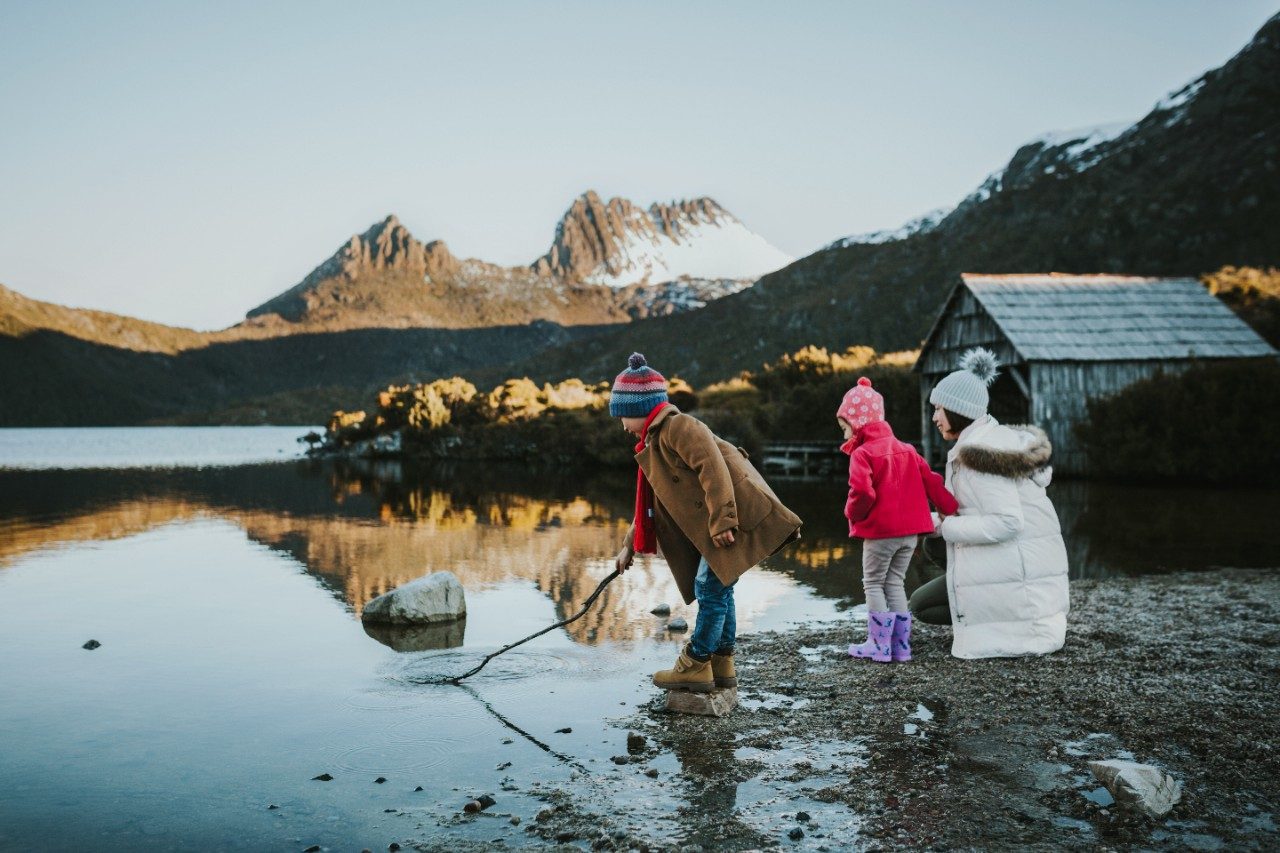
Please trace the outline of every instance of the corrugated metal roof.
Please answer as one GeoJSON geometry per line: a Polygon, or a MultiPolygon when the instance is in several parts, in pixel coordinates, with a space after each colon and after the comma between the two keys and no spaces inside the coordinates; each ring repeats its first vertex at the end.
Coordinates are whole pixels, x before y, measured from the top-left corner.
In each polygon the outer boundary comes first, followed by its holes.
{"type": "Polygon", "coordinates": [[[964,274],[963,281],[1004,332],[1021,355],[1028,361],[1110,361],[1201,358],[1257,357],[1277,354],[1275,350],[1194,278],[1150,278],[1104,275],[988,275],[964,274]]]}

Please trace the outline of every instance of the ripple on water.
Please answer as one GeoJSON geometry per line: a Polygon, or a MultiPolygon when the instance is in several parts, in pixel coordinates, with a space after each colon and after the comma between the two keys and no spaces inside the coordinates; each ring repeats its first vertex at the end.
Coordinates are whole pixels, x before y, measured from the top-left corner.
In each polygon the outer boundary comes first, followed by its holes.
{"type": "Polygon", "coordinates": [[[446,762],[456,751],[456,740],[452,738],[423,736],[409,742],[399,739],[373,744],[367,744],[335,752],[332,763],[339,771],[385,775],[398,772],[419,772],[431,769],[446,762]]]}
{"type": "MultiPolygon", "coordinates": [[[[626,657],[605,649],[568,647],[551,649],[516,649],[492,659],[481,671],[464,682],[469,684],[517,682],[549,676],[569,675],[588,678],[611,675],[630,668],[626,657]]],[[[460,675],[479,664],[487,652],[457,649],[417,656],[406,656],[384,669],[384,676],[395,682],[417,686],[441,684],[441,679],[460,675]]]]}

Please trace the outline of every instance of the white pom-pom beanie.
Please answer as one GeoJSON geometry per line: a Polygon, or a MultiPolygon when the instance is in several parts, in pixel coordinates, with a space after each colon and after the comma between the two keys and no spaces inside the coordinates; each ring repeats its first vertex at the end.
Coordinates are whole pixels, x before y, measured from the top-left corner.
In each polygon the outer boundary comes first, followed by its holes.
{"type": "Polygon", "coordinates": [[[960,369],[949,374],[937,384],[930,395],[930,403],[975,421],[985,415],[989,404],[988,386],[996,379],[999,362],[994,353],[982,348],[974,348],[965,353],[960,360],[960,369]]]}

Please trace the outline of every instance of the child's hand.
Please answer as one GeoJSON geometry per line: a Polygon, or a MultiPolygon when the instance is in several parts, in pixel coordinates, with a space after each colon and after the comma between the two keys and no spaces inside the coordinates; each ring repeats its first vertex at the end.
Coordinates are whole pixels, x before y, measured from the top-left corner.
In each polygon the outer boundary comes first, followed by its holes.
{"type": "Polygon", "coordinates": [[[726,547],[732,545],[735,540],[733,530],[731,529],[723,532],[712,537],[713,544],[717,547],[726,547]]]}
{"type": "Polygon", "coordinates": [[[634,558],[634,551],[632,547],[628,545],[622,548],[615,559],[615,568],[620,573],[625,573],[632,565],[634,558]]]}

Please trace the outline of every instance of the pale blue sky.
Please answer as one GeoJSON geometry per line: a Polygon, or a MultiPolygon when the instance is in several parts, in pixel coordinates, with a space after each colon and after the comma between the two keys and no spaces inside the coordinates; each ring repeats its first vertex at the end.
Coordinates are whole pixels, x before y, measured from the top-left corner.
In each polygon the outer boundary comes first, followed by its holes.
{"type": "Polygon", "coordinates": [[[1141,118],[1161,96],[1233,56],[1276,9],[1274,1],[944,2],[416,2],[0,2],[0,283],[37,298],[202,328],[222,327],[301,278],[352,235],[392,211],[421,239],[445,239],[456,253],[514,265],[545,252],[560,214],[587,188],[640,202],[710,194],[778,247],[799,257],[845,234],[896,226],[916,214],[958,201],[1025,141],[1045,131],[1141,118]]]}

